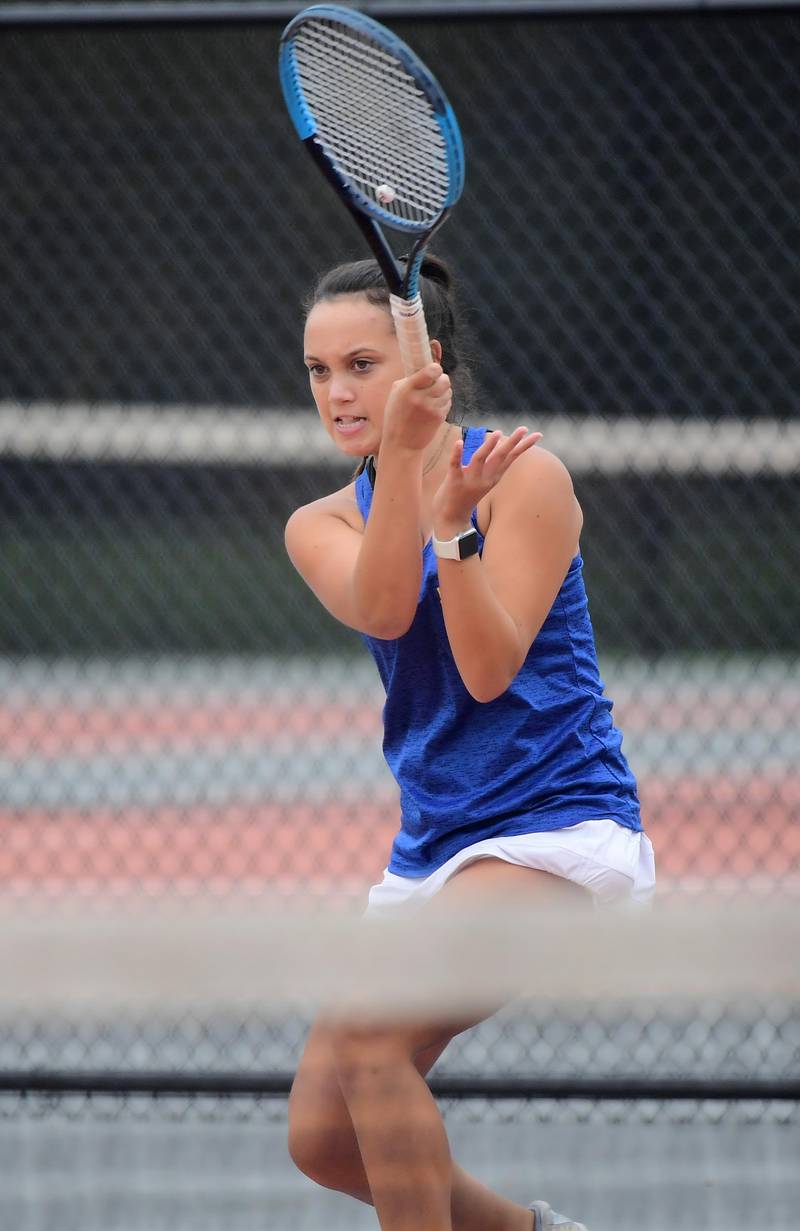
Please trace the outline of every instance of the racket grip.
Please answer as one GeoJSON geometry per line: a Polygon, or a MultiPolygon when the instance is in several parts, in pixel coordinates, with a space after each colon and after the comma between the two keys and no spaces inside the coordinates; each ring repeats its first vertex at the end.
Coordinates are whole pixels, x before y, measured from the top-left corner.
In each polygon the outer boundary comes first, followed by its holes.
{"type": "Polygon", "coordinates": [[[421,297],[418,293],[414,299],[406,300],[394,295],[390,295],[390,303],[405,373],[408,377],[432,361],[432,357],[421,297]]]}

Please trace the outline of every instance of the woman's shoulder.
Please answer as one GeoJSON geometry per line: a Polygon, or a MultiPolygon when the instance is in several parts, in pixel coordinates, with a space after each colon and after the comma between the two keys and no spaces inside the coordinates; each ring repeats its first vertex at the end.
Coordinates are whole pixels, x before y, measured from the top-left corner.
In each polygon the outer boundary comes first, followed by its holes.
{"type": "Polygon", "coordinates": [[[583,523],[583,514],[574,491],[571,475],[563,462],[557,455],[538,444],[521,455],[489,494],[486,525],[503,509],[510,515],[520,514],[523,509],[534,519],[554,517],[559,521],[563,520],[574,526],[577,538],[583,523]]]}
{"type": "Polygon", "coordinates": [[[356,481],[353,480],[343,487],[298,507],[291,515],[287,523],[287,533],[302,531],[313,526],[323,519],[332,518],[344,522],[352,528],[363,532],[364,522],[358,504],[356,493],[356,481]]]}
{"type": "MultiPolygon", "coordinates": [[[[561,458],[540,443],[523,453],[508,473],[511,474],[531,476],[536,475],[545,478],[550,478],[553,482],[571,486],[572,481],[568,470],[561,458]]],[[[464,439],[472,445],[471,453],[481,444],[486,434],[496,430],[490,422],[489,426],[466,425],[461,428],[464,439]]],[[[503,426],[503,432],[510,435],[513,427],[503,426]]]]}
{"type": "Polygon", "coordinates": [[[523,462],[529,474],[549,480],[557,486],[572,487],[572,480],[568,468],[559,456],[541,444],[537,444],[534,448],[528,450],[519,460],[523,462]]]}
{"type": "Polygon", "coordinates": [[[522,498],[534,502],[558,500],[575,495],[571,476],[564,462],[555,454],[538,443],[518,457],[494,489],[492,495],[514,499],[522,498]]]}

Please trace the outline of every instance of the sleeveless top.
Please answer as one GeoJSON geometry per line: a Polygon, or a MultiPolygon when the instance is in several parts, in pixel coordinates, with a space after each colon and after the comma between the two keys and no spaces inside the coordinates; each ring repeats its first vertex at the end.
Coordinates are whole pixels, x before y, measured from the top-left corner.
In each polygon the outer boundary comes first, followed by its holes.
{"type": "MultiPolygon", "coordinates": [[[[615,726],[599,672],[579,554],[575,557],[550,611],[515,679],[504,693],[490,703],[475,702],[463,684],[449,646],[438,591],[437,560],[429,540],[423,551],[423,573],[416,615],[406,634],[393,640],[362,636],[375,660],[386,692],[383,751],[400,789],[401,829],[393,844],[388,870],[403,876],[426,877],[464,847],[487,838],[557,830],[594,818],[608,817],[634,832],[642,829],[635,780],[623,754],[621,733],[615,726]]],[[[356,498],[365,522],[369,515],[373,491],[370,467],[356,479],[356,498]]],[[[468,460],[485,438],[486,428],[466,428],[463,461],[468,460]]],[[[473,509],[472,522],[479,534],[479,552],[484,543],[473,509]]]]}

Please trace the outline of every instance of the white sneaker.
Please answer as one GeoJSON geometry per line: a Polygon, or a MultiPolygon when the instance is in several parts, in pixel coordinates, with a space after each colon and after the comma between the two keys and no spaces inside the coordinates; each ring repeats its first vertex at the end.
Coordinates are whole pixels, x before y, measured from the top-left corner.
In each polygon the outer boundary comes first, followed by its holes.
{"type": "Polygon", "coordinates": [[[551,1228],[557,1227],[564,1231],[587,1231],[586,1227],[582,1224],[571,1220],[557,1213],[544,1201],[534,1201],[528,1208],[532,1210],[534,1217],[534,1231],[547,1231],[551,1228]]]}

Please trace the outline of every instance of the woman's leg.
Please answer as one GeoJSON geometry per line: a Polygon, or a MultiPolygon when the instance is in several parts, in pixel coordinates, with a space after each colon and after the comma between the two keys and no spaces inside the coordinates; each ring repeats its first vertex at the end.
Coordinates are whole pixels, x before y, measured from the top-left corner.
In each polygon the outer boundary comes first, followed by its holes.
{"type": "MultiPolygon", "coordinates": [[[[289,1106],[289,1150],[298,1168],[316,1182],[371,1205],[373,1200],[351,1118],[341,1091],[334,1061],[329,1028],[320,1021],[312,1029],[293,1085],[289,1106]]],[[[531,1231],[532,1213],[494,1192],[453,1162],[451,1178],[451,1215],[453,1229],[461,1231],[531,1231]]],[[[413,1063],[424,1078],[447,1045],[447,1040],[417,1054],[413,1063]]]]}
{"type": "MultiPolygon", "coordinates": [[[[349,1195],[368,1204],[373,1202],[350,1116],[343,1098],[336,1069],[332,1027],[324,1020],[319,1020],[312,1027],[293,1083],[288,1106],[289,1152],[297,1167],[318,1184],[349,1195]]],[[[419,1072],[425,1076],[448,1044],[444,1042],[419,1054],[414,1060],[419,1072]]]]}
{"type": "MultiPolygon", "coordinates": [[[[313,1159],[325,1158],[323,1179],[317,1164],[315,1179],[374,1203],[383,1231],[451,1231],[529,1231],[533,1221],[531,1213],[485,1188],[452,1163],[443,1122],[423,1076],[454,1035],[477,1022],[445,1027],[433,1024],[385,1028],[324,1027],[312,1034],[290,1101],[290,1149],[301,1170],[314,1174],[313,1159]]],[[[462,869],[426,908],[439,910],[471,893],[506,901],[512,893],[585,897],[584,891],[555,876],[488,858],[462,869]]]]}
{"type": "Polygon", "coordinates": [[[413,1062],[416,1052],[439,1041],[432,1026],[385,1026],[344,1023],[333,1032],[333,1050],[336,1073],[354,1129],[372,1199],[382,1231],[451,1231],[452,1160],[444,1124],[430,1089],[413,1062]]]}

